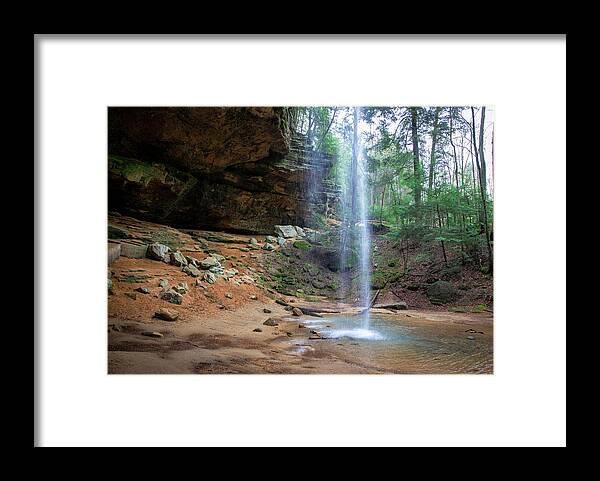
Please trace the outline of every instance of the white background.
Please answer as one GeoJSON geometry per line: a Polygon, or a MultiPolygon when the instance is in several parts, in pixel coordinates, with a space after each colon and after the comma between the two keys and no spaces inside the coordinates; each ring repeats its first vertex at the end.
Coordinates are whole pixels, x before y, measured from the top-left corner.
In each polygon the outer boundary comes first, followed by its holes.
{"type": "Polygon", "coordinates": [[[39,411],[37,441],[42,446],[136,446],[279,445],[553,446],[566,444],[565,248],[566,224],[566,40],[409,38],[354,40],[266,40],[198,38],[158,39],[96,39],[37,37],[37,153],[38,184],[37,273],[39,411]],[[206,106],[217,105],[492,105],[495,110],[495,375],[464,375],[289,376],[279,375],[107,375],[106,328],[106,154],[108,105],[206,106]]]}

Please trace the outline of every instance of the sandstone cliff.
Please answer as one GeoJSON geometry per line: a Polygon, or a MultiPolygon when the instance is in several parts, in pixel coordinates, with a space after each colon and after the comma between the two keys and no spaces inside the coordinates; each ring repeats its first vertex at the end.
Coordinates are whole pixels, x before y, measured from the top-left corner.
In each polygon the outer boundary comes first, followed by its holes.
{"type": "Polygon", "coordinates": [[[311,211],[325,209],[332,186],[320,185],[309,195],[309,176],[314,175],[316,163],[322,171],[330,169],[332,157],[308,151],[290,126],[288,109],[272,107],[143,107],[110,107],[108,113],[108,164],[109,210],[114,210],[145,219],[182,227],[271,233],[274,224],[311,225],[311,211]]]}

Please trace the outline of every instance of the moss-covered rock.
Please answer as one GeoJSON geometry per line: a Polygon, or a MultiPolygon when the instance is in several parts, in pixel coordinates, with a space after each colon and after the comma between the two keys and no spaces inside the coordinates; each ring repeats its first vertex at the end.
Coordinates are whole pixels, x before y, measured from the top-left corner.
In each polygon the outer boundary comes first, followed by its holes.
{"type": "Polygon", "coordinates": [[[310,250],[312,246],[311,245],[309,242],[302,240],[297,240],[293,243],[293,247],[298,249],[305,250],[310,250]]]}
{"type": "Polygon", "coordinates": [[[446,304],[455,300],[459,297],[458,290],[449,282],[439,280],[428,286],[427,291],[427,296],[432,304],[439,305],[446,304]]]}

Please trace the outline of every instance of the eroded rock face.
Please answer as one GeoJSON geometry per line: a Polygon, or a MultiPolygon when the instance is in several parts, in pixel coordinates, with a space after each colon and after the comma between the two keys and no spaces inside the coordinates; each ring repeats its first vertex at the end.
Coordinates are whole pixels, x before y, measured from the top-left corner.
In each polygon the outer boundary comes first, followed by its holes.
{"type": "MultiPolygon", "coordinates": [[[[287,109],[274,107],[210,108],[120,108],[109,108],[109,209],[145,219],[180,227],[203,228],[272,234],[275,224],[308,225],[311,211],[306,192],[307,177],[314,169],[310,164],[317,161],[329,168],[333,158],[321,154],[308,156],[298,145],[298,139],[291,137],[287,109]]],[[[326,205],[324,193],[317,201],[326,205]]]]}

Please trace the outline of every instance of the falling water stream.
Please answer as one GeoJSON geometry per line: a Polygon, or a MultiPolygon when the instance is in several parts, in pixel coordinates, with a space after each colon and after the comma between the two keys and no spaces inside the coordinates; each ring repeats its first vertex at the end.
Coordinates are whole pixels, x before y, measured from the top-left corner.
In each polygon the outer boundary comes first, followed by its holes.
{"type": "Polygon", "coordinates": [[[345,297],[351,290],[349,283],[349,257],[355,252],[358,259],[358,305],[362,308],[361,319],[361,325],[355,327],[353,332],[347,332],[348,335],[365,338],[371,337],[370,324],[371,246],[370,231],[368,222],[369,198],[366,158],[361,144],[360,125],[360,108],[355,106],[354,110],[352,160],[344,174],[349,180],[342,194],[341,204],[343,208],[343,224],[340,245],[340,263],[342,267],[341,297],[345,297]]]}
{"type": "Polygon", "coordinates": [[[358,250],[360,275],[359,274],[360,290],[360,303],[363,308],[363,323],[362,328],[368,330],[370,326],[370,306],[371,254],[371,245],[368,220],[368,183],[366,178],[367,172],[366,160],[361,147],[359,138],[358,142],[357,159],[357,167],[355,171],[357,178],[355,184],[357,188],[354,194],[357,198],[359,235],[359,246],[358,250]]]}

